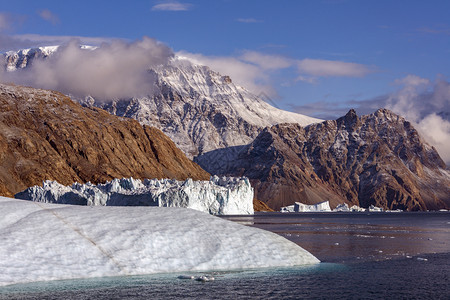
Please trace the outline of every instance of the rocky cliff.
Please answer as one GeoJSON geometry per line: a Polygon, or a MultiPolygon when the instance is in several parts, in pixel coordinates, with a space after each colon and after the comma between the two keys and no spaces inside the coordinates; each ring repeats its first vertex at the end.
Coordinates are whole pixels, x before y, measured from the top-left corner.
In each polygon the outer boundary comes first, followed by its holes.
{"type": "Polygon", "coordinates": [[[97,108],[85,108],[58,92],[6,85],[0,85],[0,195],[11,196],[28,187],[41,184],[43,180],[57,180],[61,183],[67,185],[77,182],[83,183],[88,181],[99,183],[116,178],[128,177],[141,178],[171,178],[182,180],[188,178],[208,180],[210,175],[186,157],[169,138],[156,128],[141,125],[135,120],[119,118],[97,108]]]}
{"type": "Polygon", "coordinates": [[[18,51],[9,51],[3,55],[4,59],[5,66],[5,70],[9,71],[13,71],[30,67],[35,59],[44,59],[56,52],[59,46],[49,46],[47,47],[43,47],[27,49],[22,49],[18,51]]]}
{"type": "Polygon", "coordinates": [[[186,155],[191,158],[202,153],[221,148],[248,144],[259,134],[264,127],[286,122],[295,122],[303,125],[307,125],[321,120],[299,114],[281,110],[270,105],[254,94],[242,87],[234,84],[229,76],[219,74],[208,67],[195,64],[186,59],[175,57],[169,64],[160,66],[151,70],[156,78],[155,87],[156,93],[147,97],[111,101],[106,103],[87,98],[81,102],[86,105],[98,106],[116,115],[136,119],[142,124],[154,126],[160,129],[171,138],[186,155]]]}
{"type": "Polygon", "coordinates": [[[352,109],[346,116],[333,121],[328,121],[303,127],[297,124],[281,124],[266,128],[253,142],[248,145],[229,149],[219,149],[200,156],[195,160],[208,171],[215,174],[223,174],[249,177],[255,189],[255,196],[276,210],[298,201],[307,204],[314,204],[328,199],[333,208],[340,203],[365,207],[373,205],[387,209],[420,210],[450,209],[450,174],[435,149],[424,142],[411,124],[403,118],[385,109],[381,109],[374,113],[359,118],[352,109]]]}

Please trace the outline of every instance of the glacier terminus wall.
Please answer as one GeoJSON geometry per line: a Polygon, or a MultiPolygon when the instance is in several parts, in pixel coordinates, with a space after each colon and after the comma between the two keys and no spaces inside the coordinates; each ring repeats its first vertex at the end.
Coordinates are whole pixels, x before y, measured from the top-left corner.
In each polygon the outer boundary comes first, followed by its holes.
{"type": "Polygon", "coordinates": [[[17,199],[29,200],[38,202],[95,206],[148,206],[171,207],[182,207],[189,208],[215,215],[253,214],[253,199],[254,193],[248,178],[224,177],[212,176],[209,181],[194,181],[190,179],[183,181],[167,179],[147,179],[143,181],[131,178],[115,179],[104,184],[94,185],[90,183],[83,184],[75,183],[71,186],[64,186],[55,181],[44,181],[42,187],[36,186],[31,187],[15,195],[17,199]]]}

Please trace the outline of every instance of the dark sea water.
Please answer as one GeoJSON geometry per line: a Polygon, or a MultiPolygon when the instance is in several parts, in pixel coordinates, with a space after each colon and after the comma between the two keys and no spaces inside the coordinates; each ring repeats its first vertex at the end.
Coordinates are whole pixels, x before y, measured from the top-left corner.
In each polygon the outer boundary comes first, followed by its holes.
{"type": "Polygon", "coordinates": [[[0,299],[450,299],[450,213],[446,212],[425,213],[261,213],[254,216],[228,216],[223,218],[248,225],[275,232],[293,241],[312,253],[322,261],[320,265],[304,267],[238,271],[233,272],[193,273],[188,275],[211,275],[215,277],[215,281],[205,282],[178,279],[179,274],[170,274],[103,278],[46,282],[17,285],[0,288],[0,299]]]}

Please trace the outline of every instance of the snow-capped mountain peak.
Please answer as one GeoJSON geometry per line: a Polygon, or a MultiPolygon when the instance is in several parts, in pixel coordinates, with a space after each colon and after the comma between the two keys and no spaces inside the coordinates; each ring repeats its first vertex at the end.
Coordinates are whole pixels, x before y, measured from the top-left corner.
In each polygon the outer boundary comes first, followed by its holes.
{"type": "Polygon", "coordinates": [[[259,133],[265,127],[281,123],[298,123],[303,126],[322,121],[321,120],[275,108],[243,87],[235,84],[229,76],[216,72],[205,66],[196,64],[185,58],[174,56],[167,65],[161,65],[152,69],[156,79],[155,85],[158,92],[147,97],[101,103],[91,99],[90,104],[99,106],[114,114],[133,118],[144,124],[158,127],[165,133],[190,157],[220,148],[244,145],[250,143],[259,133]]]}
{"type": "MultiPolygon", "coordinates": [[[[191,158],[199,154],[225,147],[244,145],[250,143],[261,131],[265,127],[281,123],[298,123],[303,126],[321,121],[307,116],[275,108],[256,95],[244,88],[235,84],[229,76],[213,71],[209,67],[197,64],[182,56],[174,56],[165,64],[154,67],[149,71],[154,74],[155,82],[148,83],[154,93],[145,97],[123,99],[106,101],[92,98],[87,94],[85,99],[75,99],[86,105],[94,105],[103,108],[116,115],[133,118],[145,125],[151,125],[160,129],[165,133],[191,158]]],[[[51,46],[5,53],[7,71],[12,71],[29,67],[34,59],[44,59],[56,52],[59,46],[51,46]]],[[[86,46],[82,49],[94,49],[86,46]]]]}

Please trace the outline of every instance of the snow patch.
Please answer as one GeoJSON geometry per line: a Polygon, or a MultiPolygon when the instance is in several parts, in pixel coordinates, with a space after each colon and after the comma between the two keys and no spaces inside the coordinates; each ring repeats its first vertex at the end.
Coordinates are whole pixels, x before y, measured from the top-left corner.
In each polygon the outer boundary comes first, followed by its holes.
{"type": "Polygon", "coordinates": [[[31,187],[15,195],[19,199],[48,203],[69,204],[95,206],[144,206],[177,207],[189,208],[216,215],[249,214],[253,214],[253,190],[248,179],[244,177],[240,178],[212,176],[209,181],[194,181],[190,179],[183,181],[167,179],[147,179],[143,181],[131,178],[115,179],[104,184],[94,185],[90,183],[84,184],[75,183],[71,186],[64,186],[55,181],[44,181],[42,187],[37,186],[31,187]]]}

